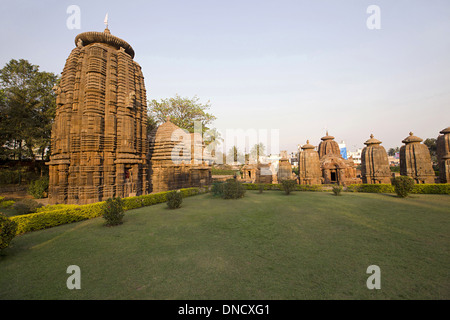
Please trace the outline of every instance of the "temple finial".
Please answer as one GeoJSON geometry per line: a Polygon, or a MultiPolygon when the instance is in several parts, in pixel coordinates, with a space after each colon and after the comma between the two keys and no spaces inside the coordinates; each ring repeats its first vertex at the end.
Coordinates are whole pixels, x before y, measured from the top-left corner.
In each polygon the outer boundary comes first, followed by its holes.
{"type": "Polygon", "coordinates": [[[373,139],[374,137],[373,133],[372,135],[371,133],[370,138],[373,139]]]}
{"type": "Polygon", "coordinates": [[[108,26],[108,14],[107,12],[104,20],[104,23],[106,27],[104,32],[106,33],[110,33],[108,26]]]}

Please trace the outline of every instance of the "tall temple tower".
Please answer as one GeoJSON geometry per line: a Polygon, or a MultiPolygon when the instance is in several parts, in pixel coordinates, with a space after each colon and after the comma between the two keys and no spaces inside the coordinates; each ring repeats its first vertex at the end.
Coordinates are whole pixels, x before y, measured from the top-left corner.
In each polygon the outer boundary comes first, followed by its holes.
{"type": "Polygon", "coordinates": [[[363,143],[367,146],[361,151],[361,170],[362,182],[366,184],[387,184],[391,183],[391,172],[389,167],[389,163],[388,156],[385,149],[381,144],[382,142],[374,138],[373,134],[371,134],[370,139],[363,143]]]}
{"type": "Polygon", "coordinates": [[[146,92],[141,68],[134,60],[134,49],[125,41],[112,35],[107,27],[103,32],[87,32],[79,34],[75,39],[76,46],[70,54],[66,62],[59,85],[55,89],[57,96],[56,116],[52,131],[51,155],[49,165],[50,175],[49,198],[51,203],[86,204],[105,200],[110,197],[126,197],[148,193],[148,168],[147,159],[148,147],[146,123],[147,109],[146,92]]]}

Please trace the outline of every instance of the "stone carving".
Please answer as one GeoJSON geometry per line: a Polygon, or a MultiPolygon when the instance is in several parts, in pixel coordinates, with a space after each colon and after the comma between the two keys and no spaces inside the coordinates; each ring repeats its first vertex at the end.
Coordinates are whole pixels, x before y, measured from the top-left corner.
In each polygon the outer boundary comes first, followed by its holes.
{"type": "Polygon", "coordinates": [[[409,136],[402,141],[405,145],[400,148],[400,174],[406,176],[413,178],[416,183],[435,183],[435,175],[432,166],[431,158],[429,150],[427,146],[421,143],[424,140],[415,136],[410,132],[409,136]]]}
{"type": "Polygon", "coordinates": [[[442,134],[438,136],[437,141],[437,153],[439,169],[439,179],[441,183],[450,183],[450,127],[448,127],[439,132],[442,134]]]}
{"type": "Polygon", "coordinates": [[[366,184],[370,184],[391,183],[391,172],[389,166],[389,162],[387,154],[385,148],[381,144],[382,142],[374,138],[373,133],[365,143],[366,147],[362,150],[361,157],[361,174],[362,182],[366,184]]]}
{"type": "Polygon", "coordinates": [[[190,187],[200,187],[210,185],[212,180],[211,167],[204,160],[204,145],[201,136],[197,136],[186,132],[168,120],[150,133],[149,163],[150,163],[149,169],[151,180],[150,190],[153,192],[158,192],[190,187]]]}
{"type": "Polygon", "coordinates": [[[49,198],[51,203],[85,204],[104,200],[110,197],[124,197],[148,193],[148,168],[147,159],[148,147],[146,127],[147,105],[144,78],[139,65],[133,60],[134,51],[128,43],[106,32],[86,32],[78,35],[75,39],[76,46],[68,56],[57,91],[57,104],[56,115],[52,131],[51,155],[49,165],[50,175],[49,198]],[[126,100],[133,93],[133,108],[129,109],[126,100]]]}
{"type": "Polygon", "coordinates": [[[306,185],[313,185],[322,183],[322,171],[321,171],[319,155],[314,146],[310,144],[308,139],[306,144],[301,147],[302,151],[299,153],[298,158],[299,180],[299,184],[306,185]]]}

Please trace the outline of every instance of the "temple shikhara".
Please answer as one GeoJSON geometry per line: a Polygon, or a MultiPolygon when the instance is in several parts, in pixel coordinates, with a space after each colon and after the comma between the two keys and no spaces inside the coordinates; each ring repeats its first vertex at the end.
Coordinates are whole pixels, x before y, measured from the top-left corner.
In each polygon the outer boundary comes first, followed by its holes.
{"type": "Polygon", "coordinates": [[[385,148],[381,144],[382,142],[374,138],[373,133],[365,143],[366,147],[362,150],[361,157],[361,174],[362,182],[366,184],[373,184],[390,183],[391,177],[392,175],[389,166],[389,162],[387,154],[385,148]]]}
{"type": "Polygon", "coordinates": [[[79,34],[75,39],[76,46],[70,54],[64,68],[59,86],[55,88],[57,95],[57,105],[56,116],[52,132],[52,145],[49,165],[50,177],[49,198],[54,203],[68,203],[85,204],[104,200],[110,197],[124,197],[148,193],[148,167],[147,160],[148,146],[146,126],[147,108],[146,91],[141,67],[134,60],[134,50],[126,41],[112,35],[107,28],[104,32],[88,32],[79,34]]]}
{"type": "MultiPolygon", "coordinates": [[[[51,155],[48,163],[50,175],[49,188],[49,203],[84,204],[102,201],[112,197],[128,197],[189,187],[205,187],[212,183],[211,161],[205,154],[205,146],[201,133],[190,133],[174,124],[169,119],[151,132],[147,132],[147,98],[143,75],[140,65],[134,60],[135,52],[129,43],[111,34],[107,26],[103,32],[85,32],[76,36],[74,48],[67,59],[59,84],[54,89],[57,96],[56,115],[52,130],[51,155]]],[[[373,184],[390,182],[392,176],[386,151],[380,141],[371,136],[361,154],[361,174],[357,175],[356,165],[353,161],[342,156],[337,142],[327,132],[316,149],[308,140],[298,151],[298,175],[293,174],[293,167],[286,152],[281,152],[276,171],[271,164],[258,161],[241,166],[242,177],[234,177],[244,182],[257,183],[278,183],[286,179],[295,179],[301,185],[328,184],[347,185],[357,183],[373,184]]],[[[450,127],[440,131],[441,135],[437,139],[437,156],[440,177],[436,180],[429,151],[422,139],[411,134],[402,141],[405,145],[400,148],[400,174],[411,177],[418,183],[450,183],[450,127]]]]}
{"type": "Polygon", "coordinates": [[[410,132],[409,136],[402,141],[405,145],[400,148],[400,174],[403,175],[408,176],[414,179],[416,183],[435,183],[435,174],[432,165],[430,153],[428,147],[420,142],[424,140],[415,136],[410,132]]]}

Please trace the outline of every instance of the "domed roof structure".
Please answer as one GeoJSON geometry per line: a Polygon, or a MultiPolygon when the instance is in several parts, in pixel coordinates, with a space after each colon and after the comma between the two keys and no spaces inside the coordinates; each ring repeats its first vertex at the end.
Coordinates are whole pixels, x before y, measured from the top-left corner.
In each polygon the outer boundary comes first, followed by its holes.
{"type": "Polygon", "coordinates": [[[375,139],[373,134],[371,134],[370,139],[369,139],[365,142],[363,143],[368,146],[377,144],[381,144],[382,142],[376,139],[375,139]]]}
{"type": "Polygon", "coordinates": [[[410,132],[408,137],[406,137],[403,141],[402,139],[402,143],[408,144],[409,143],[419,143],[423,141],[424,140],[416,136],[414,136],[412,132],[410,132]]]}
{"type": "Polygon", "coordinates": [[[334,137],[329,135],[327,131],[325,136],[320,139],[323,140],[319,143],[318,149],[319,157],[322,158],[327,155],[340,155],[340,149],[338,144],[335,140],[334,142],[334,137]]]}
{"type": "Polygon", "coordinates": [[[104,32],[97,32],[93,31],[87,32],[82,33],[76,36],[74,41],[76,46],[86,46],[93,43],[101,43],[109,45],[119,50],[121,47],[124,48],[125,52],[130,55],[133,60],[135,53],[132,47],[126,41],[119,38],[115,36],[111,35],[110,30],[106,28],[104,32]]]}
{"type": "Polygon", "coordinates": [[[159,126],[150,133],[150,148],[149,150],[152,161],[163,161],[179,163],[184,162],[189,163],[191,159],[190,152],[191,154],[191,147],[190,134],[173,123],[168,118],[167,121],[159,126]],[[179,149],[174,152],[175,148],[179,149]]]}
{"type": "Polygon", "coordinates": [[[306,150],[313,149],[316,147],[312,145],[311,145],[308,139],[306,143],[306,144],[301,147],[303,149],[301,150],[306,150]]]}
{"type": "Polygon", "coordinates": [[[203,156],[203,143],[201,134],[192,134],[181,128],[176,125],[167,118],[167,121],[151,132],[149,139],[149,149],[151,185],[152,192],[158,192],[190,187],[199,187],[211,184],[211,167],[207,165],[203,156]]]}

